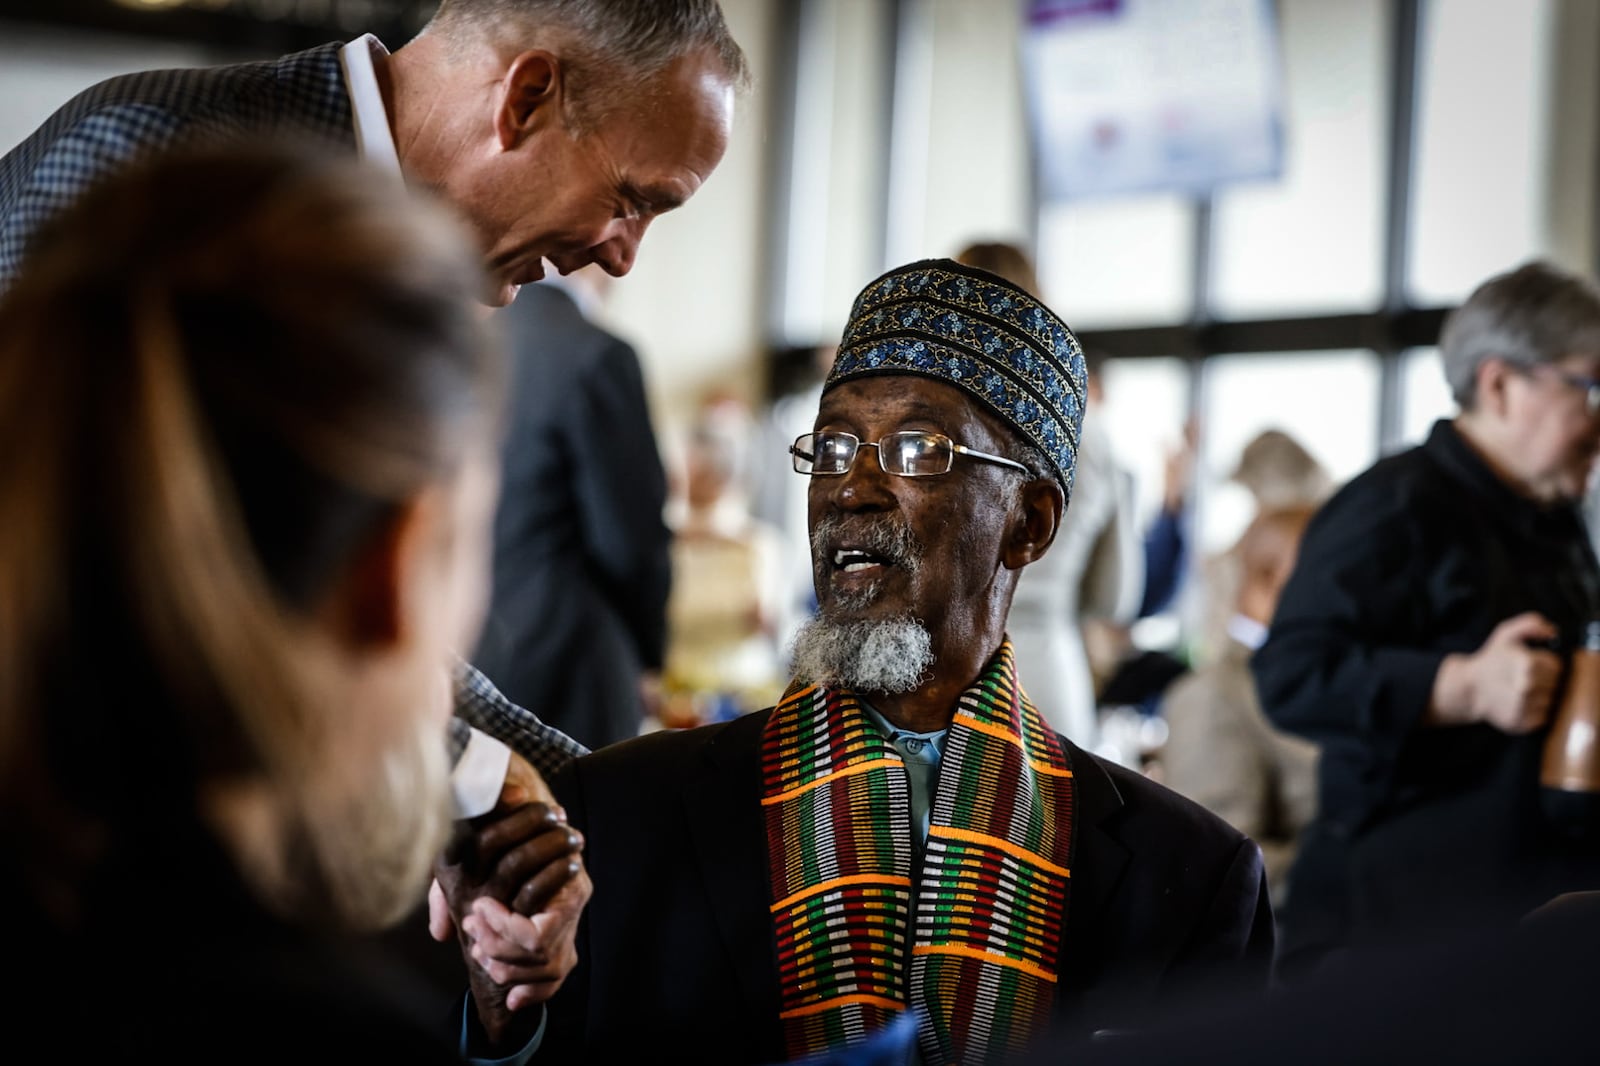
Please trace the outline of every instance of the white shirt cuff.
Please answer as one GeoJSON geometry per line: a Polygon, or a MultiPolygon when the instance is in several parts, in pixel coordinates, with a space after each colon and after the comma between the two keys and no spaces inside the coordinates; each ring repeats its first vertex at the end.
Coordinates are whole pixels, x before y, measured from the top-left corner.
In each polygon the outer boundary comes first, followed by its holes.
{"type": "Polygon", "coordinates": [[[471,818],[490,812],[498,801],[508,770],[511,750],[506,744],[475,728],[471,732],[467,745],[454,767],[450,778],[458,818],[471,818]]]}

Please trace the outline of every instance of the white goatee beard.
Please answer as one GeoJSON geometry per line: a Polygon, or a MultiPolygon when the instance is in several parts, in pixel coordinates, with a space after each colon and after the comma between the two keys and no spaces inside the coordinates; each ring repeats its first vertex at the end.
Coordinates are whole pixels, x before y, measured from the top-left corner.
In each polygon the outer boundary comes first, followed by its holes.
{"type": "Polygon", "coordinates": [[[931,635],[918,619],[907,617],[876,621],[835,622],[824,615],[803,623],[790,646],[794,677],[802,683],[841,687],[868,693],[901,694],[913,691],[928,678],[935,659],[931,646],[931,635]]]}

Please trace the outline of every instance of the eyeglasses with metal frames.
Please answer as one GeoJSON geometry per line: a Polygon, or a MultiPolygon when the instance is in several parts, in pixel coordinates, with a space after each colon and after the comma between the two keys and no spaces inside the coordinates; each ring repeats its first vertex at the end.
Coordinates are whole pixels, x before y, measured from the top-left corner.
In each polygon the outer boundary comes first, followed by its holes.
{"type": "Polygon", "coordinates": [[[937,476],[950,472],[955,454],[1011,468],[1032,476],[1027,467],[1010,459],[972,449],[956,443],[944,435],[930,432],[906,431],[887,434],[877,442],[864,442],[852,434],[839,431],[826,431],[801,435],[790,447],[794,470],[798,473],[814,476],[842,476],[850,471],[862,447],[876,450],[879,466],[885,473],[903,477],[937,476]]]}
{"type": "Polygon", "coordinates": [[[1561,383],[1584,392],[1587,411],[1591,416],[1600,413],[1600,378],[1573,373],[1549,363],[1516,362],[1511,365],[1530,376],[1536,370],[1547,370],[1561,383]]]}

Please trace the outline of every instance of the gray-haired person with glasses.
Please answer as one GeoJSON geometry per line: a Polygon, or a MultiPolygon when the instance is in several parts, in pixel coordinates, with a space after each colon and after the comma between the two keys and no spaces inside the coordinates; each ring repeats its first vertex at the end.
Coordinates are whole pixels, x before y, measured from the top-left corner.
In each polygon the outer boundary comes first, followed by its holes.
{"type": "Polygon", "coordinates": [[[1337,493],[1311,522],[1253,670],[1264,710],[1278,726],[1322,744],[1320,807],[1290,878],[1284,914],[1286,974],[1333,948],[1428,935],[1470,924],[1510,922],[1561,891],[1600,886],[1600,821],[1586,796],[1541,789],[1540,758],[1567,654],[1579,643],[1586,621],[1600,618],[1600,572],[1578,509],[1600,450],[1600,287],[1591,279],[1537,261],[1486,281],[1445,321],[1439,355],[1460,413],[1436,423],[1423,445],[1382,460],[1337,493]]]}

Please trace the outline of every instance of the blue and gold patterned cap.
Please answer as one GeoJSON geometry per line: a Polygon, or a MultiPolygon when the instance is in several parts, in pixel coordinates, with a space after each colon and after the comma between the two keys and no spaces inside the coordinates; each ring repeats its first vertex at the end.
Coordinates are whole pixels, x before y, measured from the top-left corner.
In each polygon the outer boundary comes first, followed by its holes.
{"type": "Polygon", "coordinates": [[[1068,499],[1071,495],[1085,403],[1086,373],[1083,351],[1066,323],[1026,291],[993,274],[946,259],[919,261],[890,271],[869,284],[857,297],[824,391],[852,379],[875,375],[921,375],[953,385],[975,397],[1047,456],[1068,499]]]}

